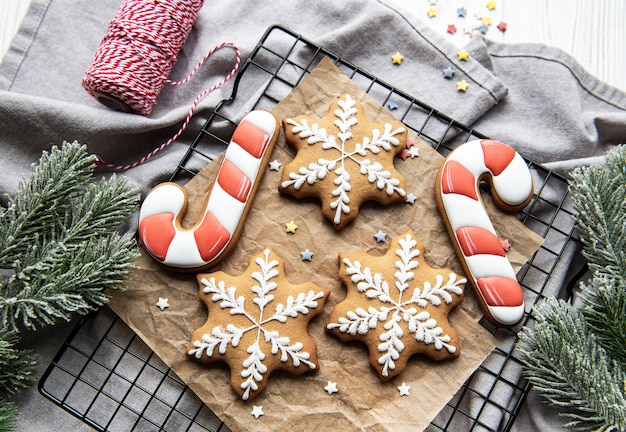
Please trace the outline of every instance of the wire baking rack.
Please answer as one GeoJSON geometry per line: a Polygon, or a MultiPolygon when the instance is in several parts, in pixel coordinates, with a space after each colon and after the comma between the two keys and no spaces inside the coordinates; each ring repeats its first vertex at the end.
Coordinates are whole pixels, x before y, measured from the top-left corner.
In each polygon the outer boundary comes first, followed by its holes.
{"type": "MultiPolygon", "coordinates": [[[[228,427],[163,363],[131,329],[107,307],[77,323],[39,382],[40,393],[96,430],[228,431],[228,427]]],[[[394,87],[284,27],[274,26],[269,28],[244,64],[234,83],[231,97],[218,104],[174,171],[171,180],[184,184],[227,146],[239,115],[253,109],[270,109],[286,96],[324,57],[329,57],[349,77],[384,106],[392,107],[397,118],[443,155],[462,142],[486,137],[394,87]],[[248,89],[255,89],[253,94],[243,94],[239,90],[244,80],[248,89]]],[[[499,345],[432,422],[428,431],[510,431],[531,386],[522,376],[517,344],[517,330],[523,325],[532,325],[532,317],[528,313],[523,323],[515,329],[495,328],[485,320],[480,322],[499,340],[499,345]]],[[[524,224],[545,238],[545,242],[517,274],[525,293],[526,304],[532,308],[550,285],[565,286],[559,296],[566,296],[568,277],[556,278],[580,254],[575,233],[575,213],[567,204],[567,184],[564,178],[534,162],[528,161],[536,186],[533,201],[518,215],[524,224]]],[[[578,278],[572,276],[570,286],[578,278]]]]}

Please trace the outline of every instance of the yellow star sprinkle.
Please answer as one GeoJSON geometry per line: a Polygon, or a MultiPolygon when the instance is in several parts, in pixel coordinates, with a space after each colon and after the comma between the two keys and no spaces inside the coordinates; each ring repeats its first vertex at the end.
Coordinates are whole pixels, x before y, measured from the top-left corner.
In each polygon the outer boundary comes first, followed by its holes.
{"type": "Polygon", "coordinates": [[[469,85],[466,80],[465,81],[464,79],[458,82],[457,83],[457,90],[465,92],[468,89],[469,85]]]}
{"type": "Polygon", "coordinates": [[[395,53],[395,54],[391,56],[393,65],[394,64],[401,64],[402,61],[404,57],[398,52],[395,53]]]}
{"type": "Polygon", "coordinates": [[[293,220],[285,224],[286,228],[286,231],[289,233],[295,233],[295,232],[298,227],[294,222],[293,220]]]}
{"type": "Polygon", "coordinates": [[[492,25],[492,21],[491,17],[487,16],[485,16],[481,18],[482,24],[483,22],[486,26],[490,26],[492,25]]]}
{"type": "Polygon", "coordinates": [[[430,7],[427,11],[427,16],[430,18],[436,17],[437,15],[437,8],[433,7],[430,7]]]}
{"type": "Polygon", "coordinates": [[[469,53],[465,50],[461,50],[457,52],[458,59],[461,60],[465,61],[468,60],[469,56],[469,53]]]}
{"type": "Polygon", "coordinates": [[[496,2],[493,0],[491,0],[487,2],[486,7],[490,10],[495,10],[496,8],[496,2]]]}

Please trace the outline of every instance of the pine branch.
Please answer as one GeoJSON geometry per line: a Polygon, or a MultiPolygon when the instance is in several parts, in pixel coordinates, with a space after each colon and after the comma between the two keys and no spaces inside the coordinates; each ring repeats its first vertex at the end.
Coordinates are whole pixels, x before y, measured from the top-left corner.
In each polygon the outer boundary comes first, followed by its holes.
{"type": "Polygon", "coordinates": [[[13,432],[16,426],[19,414],[17,410],[14,405],[4,399],[0,398],[0,432],[13,432]]]}
{"type": "Polygon", "coordinates": [[[11,395],[16,393],[20,390],[28,387],[35,379],[35,356],[28,351],[20,350],[15,348],[20,339],[17,332],[8,330],[4,328],[0,330],[0,394],[5,395],[11,395]]]}
{"type": "Polygon", "coordinates": [[[578,169],[573,172],[570,186],[575,207],[580,216],[578,227],[584,247],[583,253],[593,273],[593,277],[590,285],[582,284],[580,297],[585,306],[583,313],[590,328],[596,336],[598,341],[607,351],[612,358],[620,362],[622,368],[626,368],[626,146],[622,145],[606,155],[606,165],[578,169]]]}
{"type": "Polygon", "coordinates": [[[17,194],[0,213],[0,267],[6,270],[0,274],[0,319],[5,327],[15,330],[20,322],[28,328],[55,323],[59,319],[68,319],[71,313],[83,314],[107,302],[104,289],[121,289],[137,253],[134,240],[129,236],[120,236],[117,230],[137,208],[139,197],[137,191],[130,187],[125,178],[110,177],[93,183],[94,158],[86,153],[85,146],[76,143],[64,143],[61,149],[54,147],[51,152],[43,154],[38,165],[33,167],[29,181],[21,182],[17,194]]]}
{"type": "Polygon", "coordinates": [[[622,145],[606,155],[606,165],[578,168],[571,173],[570,188],[575,209],[579,215],[578,226],[585,249],[583,253],[589,264],[590,268],[593,272],[597,271],[614,279],[621,280],[626,279],[626,145],[622,145]]]}
{"type": "Polygon", "coordinates": [[[622,431],[626,428],[626,373],[617,362],[611,362],[604,350],[591,335],[581,312],[566,302],[549,299],[535,308],[533,314],[536,319],[536,326],[532,329],[526,327],[519,333],[521,358],[525,366],[525,375],[537,390],[553,404],[561,410],[560,414],[569,420],[568,426],[585,430],[622,431]]]}
{"type": "Polygon", "coordinates": [[[538,391],[562,411],[562,415],[570,419],[568,425],[583,430],[626,431],[626,146],[621,145],[607,155],[605,164],[573,171],[570,189],[575,208],[579,215],[577,225],[584,248],[583,252],[593,273],[590,284],[580,283],[583,308],[575,308],[567,302],[549,299],[532,311],[537,323],[533,328],[525,327],[519,334],[521,342],[519,346],[525,375],[538,391]]]}

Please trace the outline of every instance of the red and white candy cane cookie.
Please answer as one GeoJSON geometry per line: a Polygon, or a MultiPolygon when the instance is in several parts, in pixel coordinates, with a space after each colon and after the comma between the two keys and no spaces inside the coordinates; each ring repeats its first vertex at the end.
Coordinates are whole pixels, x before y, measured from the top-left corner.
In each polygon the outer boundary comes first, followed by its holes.
{"type": "Polygon", "coordinates": [[[268,111],[254,110],[245,116],[235,130],[203,209],[201,218],[193,227],[186,229],[181,226],[187,207],[187,195],[184,189],[176,183],[168,182],[158,185],[149,192],[141,206],[139,217],[139,238],[146,250],[155,260],[172,269],[182,271],[192,271],[201,270],[218,263],[226,256],[235,245],[263,174],[279,134],[279,123],[275,116],[268,111]]]}
{"type": "Polygon", "coordinates": [[[521,156],[509,146],[493,140],[475,140],[463,144],[448,155],[441,166],[436,181],[436,198],[439,209],[457,254],[487,318],[495,325],[509,327],[520,323],[524,313],[524,297],[511,264],[506,256],[503,246],[487,214],[479,192],[479,184],[483,179],[490,183],[494,202],[505,211],[518,211],[525,207],[533,197],[533,187],[531,175],[527,165],[521,156]]]}

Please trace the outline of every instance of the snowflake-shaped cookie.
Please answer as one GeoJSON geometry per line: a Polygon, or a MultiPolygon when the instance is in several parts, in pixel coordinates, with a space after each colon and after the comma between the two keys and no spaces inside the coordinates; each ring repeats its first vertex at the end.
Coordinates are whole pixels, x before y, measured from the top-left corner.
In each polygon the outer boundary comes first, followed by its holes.
{"type": "Polygon", "coordinates": [[[410,357],[420,352],[436,360],[457,357],[460,353],[458,335],[448,322],[448,313],[463,300],[465,281],[449,269],[433,269],[424,260],[424,247],[415,237],[414,231],[408,230],[405,234],[393,239],[385,256],[374,256],[363,251],[340,254],[340,277],[347,288],[347,297],[333,308],[325,330],[339,337],[342,341],[357,340],[364,342],[368,347],[370,364],[377,372],[382,382],[402,373],[410,357]]]}
{"type": "Polygon", "coordinates": [[[316,119],[305,116],[283,119],[286,141],[297,151],[296,157],[284,168],[279,190],[298,198],[314,196],[321,200],[323,214],[339,231],[357,217],[361,204],[366,201],[375,201],[383,205],[405,201],[404,177],[394,169],[393,160],[405,147],[407,132],[405,127],[396,122],[372,123],[366,118],[362,105],[347,94],[331,105],[328,113],[323,119],[316,119]]]}
{"type": "Polygon", "coordinates": [[[269,376],[274,370],[281,369],[297,374],[318,369],[316,343],[308,336],[307,329],[309,321],[321,312],[329,291],[310,282],[299,285],[291,285],[284,275],[284,262],[267,247],[263,252],[252,258],[245,272],[238,276],[232,276],[222,272],[198,275],[200,290],[200,299],[206,303],[209,312],[207,322],[194,332],[191,343],[187,350],[188,355],[207,363],[221,361],[227,363],[231,372],[231,387],[245,400],[252,399],[266,387],[269,376]]]}

